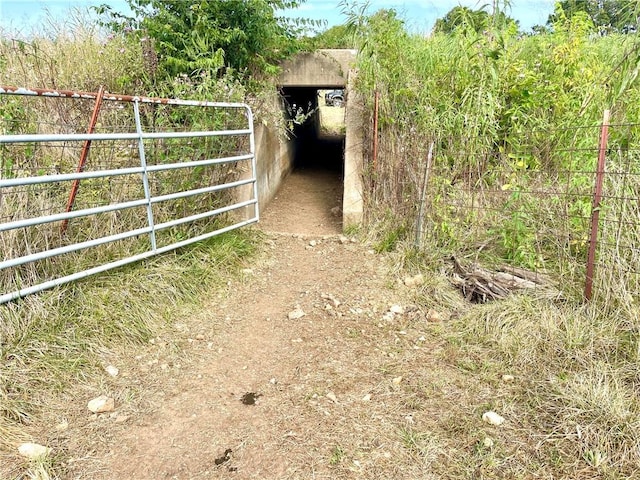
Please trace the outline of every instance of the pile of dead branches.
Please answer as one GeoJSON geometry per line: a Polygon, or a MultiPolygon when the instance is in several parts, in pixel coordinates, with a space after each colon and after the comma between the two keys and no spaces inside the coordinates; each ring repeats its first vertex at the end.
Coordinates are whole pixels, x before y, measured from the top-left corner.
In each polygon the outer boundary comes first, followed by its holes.
{"type": "Polygon", "coordinates": [[[461,290],[466,299],[474,303],[482,303],[503,298],[515,292],[530,291],[536,291],[552,298],[562,298],[562,294],[555,286],[553,281],[547,275],[512,266],[502,266],[496,272],[481,267],[476,263],[465,266],[455,257],[451,257],[453,268],[450,279],[453,285],[461,290]]]}

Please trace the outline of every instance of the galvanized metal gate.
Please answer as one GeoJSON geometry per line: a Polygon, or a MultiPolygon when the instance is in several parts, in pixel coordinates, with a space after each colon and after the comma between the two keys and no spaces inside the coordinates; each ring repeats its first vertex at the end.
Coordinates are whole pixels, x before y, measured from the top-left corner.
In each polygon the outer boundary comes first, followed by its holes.
{"type": "Polygon", "coordinates": [[[259,217],[252,110],[246,104],[207,102],[117,95],[103,93],[0,87],[0,246],[2,253],[0,264],[0,303],[157,255],[257,222],[259,217]],[[86,123],[92,108],[88,129],[86,123]]]}

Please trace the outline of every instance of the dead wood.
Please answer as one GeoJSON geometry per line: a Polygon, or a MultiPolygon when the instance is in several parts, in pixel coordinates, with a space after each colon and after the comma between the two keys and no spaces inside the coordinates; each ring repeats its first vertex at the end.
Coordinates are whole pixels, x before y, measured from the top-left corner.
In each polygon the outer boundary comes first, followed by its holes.
{"type": "Polygon", "coordinates": [[[504,298],[510,294],[518,291],[545,290],[554,297],[561,297],[560,292],[553,286],[553,282],[545,275],[517,267],[505,266],[501,267],[501,271],[492,271],[481,267],[475,263],[465,266],[455,257],[451,257],[454,266],[451,278],[452,284],[461,290],[466,299],[475,303],[481,303],[504,298]]]}

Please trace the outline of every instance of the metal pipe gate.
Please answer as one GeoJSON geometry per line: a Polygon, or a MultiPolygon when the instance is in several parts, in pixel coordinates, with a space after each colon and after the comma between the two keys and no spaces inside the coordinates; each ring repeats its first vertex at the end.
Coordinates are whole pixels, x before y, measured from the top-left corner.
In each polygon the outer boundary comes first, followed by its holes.
{"type": "Polygon", "coordinates": [[[247,104],[194,101],[95,93],[9,87],[0,87],[0,246],[2,253],[0,264],[0,304],[27,295],[166,252],[257,222],[259,218],[254,131],[252,111],[247,104]],[[40,118],[25,114],[26,102],[96,102],[87,133],[78,133],[78,125],[70,125],[68,109],[57,103],[55,107],[42,105],[40,118]],[[199,119],[197,124],[190,124],[194,116],[199,119]],[[81,146],[80,163],[76,157],[81,146]]]}

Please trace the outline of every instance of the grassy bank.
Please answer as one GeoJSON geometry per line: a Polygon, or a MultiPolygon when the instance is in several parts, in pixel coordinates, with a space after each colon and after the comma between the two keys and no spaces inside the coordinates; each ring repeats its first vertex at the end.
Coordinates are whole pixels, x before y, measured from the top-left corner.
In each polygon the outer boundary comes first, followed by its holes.
{"type": "MultiPolygon", "coordinates": [[[[24,299],[0,307],[0,352],[2,375],[0,379],[0,438],[1,478],[20,477],[19,473],[38,466],[25,464],[23,471],[16,453],[16,443],[34,441],[47,444],[57,450],[46,469],[51,476],[64,476],[64,445],[57,443],[55,426],[57,405],[61,402],[78,400],[68,396],[70,392],[96,392],[106,388],[104,368],[114,359],[131,357],[180,318],[182,310],[187,304],[191,311],[204,300],[203,293],[210,295],[225,286],[227,282],[252,255],[259,237],[247,230],[220,236],[191,248],[179,251],[24,299]]],[[[79,408],[84,408],[87,400],[83,397],[79,408]]],[[[126,390],[117,394],[127,396],[126,390]]]]}

